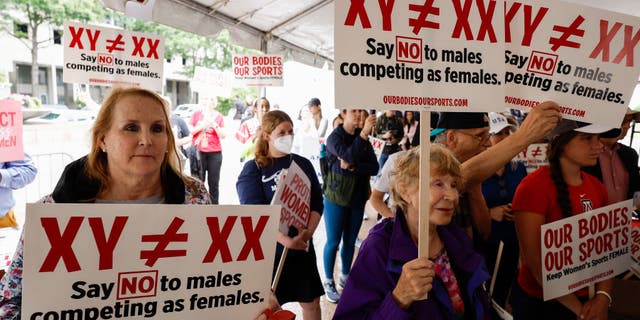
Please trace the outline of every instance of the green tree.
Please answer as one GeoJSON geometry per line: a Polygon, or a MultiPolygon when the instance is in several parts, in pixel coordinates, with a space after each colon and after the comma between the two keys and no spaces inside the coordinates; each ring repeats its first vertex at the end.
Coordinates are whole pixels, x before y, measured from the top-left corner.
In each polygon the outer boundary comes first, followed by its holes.
{"type": "Polygon", "coordinates": [[[77,0],[0,0],[0,15],[4,21],[10,21],[9,28],[3,26],[4,31],[20,40],[30,51],[31,55],[31,82],[33,93],[37,85],[38,77],[38,53],[39,49],[52,44],[51,37],[38,41],[38,33],[43,25],[48,24],[55,26],[61,26],[65,20],[73,19],[85,22],[92,20],[104,15],[105,10],[95,1],[77,0]],[[27,36],[13,27],[17,24],[22,24],[26,22],[28,29],[27,36]]]}

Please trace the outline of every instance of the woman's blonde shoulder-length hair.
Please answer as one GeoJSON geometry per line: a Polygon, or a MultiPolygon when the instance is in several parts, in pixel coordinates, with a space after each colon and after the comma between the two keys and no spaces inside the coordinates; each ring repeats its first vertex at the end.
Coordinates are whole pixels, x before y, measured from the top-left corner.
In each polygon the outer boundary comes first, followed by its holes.
{"type": "MultiPolygon", "coordinates": [[[[420,172],[420,148],[415,148],[397,157],[395,168],[390,172],[390,191],[395,207],[400,209],[406,213],[408,204],[401,196],[402,193],[418,187],[420,179],[419,170],[420,172]]],[[[458,181],[458,186],[462,186],[462,175],[459,161],[455,157],[450,150],[440,144],[431,144],[430,149],[430,170],[431,174],[444,175],[450,175],[458,181]]]]}
{"type": "Polygon", "coordinates": [[[162,107],[162,112],[165,123],[165,133],[168,137],[167,142],[167,155],[163,160],[161,167],[161,174],[164,182],[164,173],[168,167],[185,182],[186,185],[195,192],[197,187],[192,179],[181,174],[182,170],[178,156],[173,134],[170,123],[169,114],[170,114],[169,107],[165,100],[159,95],[152,91],[136,87],[124,88],[117,87],[112,89],[104,101],[92,127],[91,144],[91,148],[87,157],[87,165],[85,170],[88,176],[98,181],[101,185],[100,192],[107,190],[110,186],[110,182],[107,163],[107,155],[100,149],[100,142],[113,125],[113,117],[116,106],[122,99],[128,96],[140,96],[150,98],[158,102],[162,107]]]}

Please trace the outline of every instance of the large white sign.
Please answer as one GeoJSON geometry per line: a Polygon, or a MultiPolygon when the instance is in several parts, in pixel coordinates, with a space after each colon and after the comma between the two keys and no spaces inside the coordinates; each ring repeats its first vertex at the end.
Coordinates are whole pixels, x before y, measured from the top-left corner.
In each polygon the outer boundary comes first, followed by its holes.
{"type": "Polygon", "coordinates": [[[640,18],[585,6],[553,0],[519,1],[510,0],[505,3],[505,34],[506,50],[503,58],[507,66],[505,77],[506,91],[505,104],[515,107],[532,107],[540,101],[553,100],[559,103],[564,117],[576,120],[618,127],[628,105],[640,71],[640,18]]]}
{"type": "Polygon", "coordinates": [[[141,87],[161,92],[163,84],[164,40],[162,36],[73,22],[65,22],[63,35],[64,43],[64,61],[63,78],[64,82],[109,86],[128,86],[141,87]]]}
{"type": "Polygon", "coordinates": [[[232,82],[231,74],[229,72],[225,72],[218,70],[209,69],[201,66],[196,66],[193,78],[190,84],[192,90],[198,92],[202,95],[213,97],[224,97],[226,98],[231,96],[232,82]]]}
{"type": "Polygon", "coordinates": [[[282,87],[284,83],[283,78],[283,55],[235,55],[233,58],[233,72],[235,85],[240,87],[263,86],[273,86],[282,87]]]}
{"type": "Polygon", "coordinates": [[[613,277],[629,269],[630,257],[632,200],[627,200],[543,225],[541,229],[541,251],[543,296],[545,301],[576,291],[587,286],[613,277]]]}
{"type": "Polygon", "coordinates": [[[28,204],[25,238],[22,313],[24,319],[100,319],[114,318],[123,319],[254,319],[265,308],[269,296],[280,206],[113,205],[105,204],[28,204]]]}
{"type": "Polygon", "coordinates": [[[372,108],[432,111],[500,111],[504,109],[502,98],[505,92],[502,85],[504,77],[503,7],[504,1],[460,1],[435,0],[431,1],[369,1],[335,1],[335,84],[336,108],[349,108],[368,109],[372,108]]]}

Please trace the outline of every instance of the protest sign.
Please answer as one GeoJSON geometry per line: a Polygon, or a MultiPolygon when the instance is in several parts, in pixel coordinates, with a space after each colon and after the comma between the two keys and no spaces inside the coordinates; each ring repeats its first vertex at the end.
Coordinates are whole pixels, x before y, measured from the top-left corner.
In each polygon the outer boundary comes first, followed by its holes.
{"type": "Polygon", "coordinates": [[[630,270],[634,272],[636,276],[640,277],[640,221],[634,221],[632,226],[631,237],[631,265],[630,270]]]}
{"type": "Polygon", "coordinates": [[[190,84],[192,90],[198,92],[202,95],[213,97],[230,97],[232,88],[231,82],[232,82],[230,73],[206,68],[200,66],[196,66],[193,78],[190,84]]]}
{"type": "Polygon", "coordinates": [[[233,73],[235,85],[240,87],[263,86],[283,86],[283,55],[234,55],[232,60],[233,62],[233,73]]]}
{"type": "Polygon", "coordinates": [[[129,319],[153,318],[162,319],[254,319],[266,306],[269,297],[280,206],[219,206],[88,204],[28,204],[25,231],[22,317],[26,319],[104,319],[108,318],[129,319]]]}
{"type": "Polygon", "coordinates": [[[562,296],[598,282],[611,278],[629,269],[629,265],[632,200],[627,200],[543,225],[541,229],[541,252],[543,296],[545,301],[562,296]]]}
{"type": "Polygon", "coordinates": [[[514,158],[515,161],[520,161],[525,165],[527,173],[530,173],[536,170],[540,167],[548,164],[547,157],[547,144],[532,144],[527,147],[514,158]]]}
{"type": "Polygon", "coordinates": [[[157,91],[161,91],[163,87],[164,42],[163,36],[74,22],[65,22],[63,34],[64,44],[64,61],[63,78],[64,82],[109,86],[131,86],[144,88],[157,91]]]}
{"type": "Polygon", "coordinates": [[[335,85],[336,107],[366,109],[374,106],[384,109],[395,109],[429,111],[502,111],[504,104],[501,99],[505,95],[503,84],[505,64],[501,61],[504,54],[504,25],[504,1],[455,1],[435,0],[409,3],[404,2],[362,1],[336,1],[335,6],[334,38],[335,42],[335,85]]]}
{"type": "Polygon", "coordinates": [[[22,108],[19,102],[14,100],[7,99],[3,100],[0,100],[0,162],[5,162],[24,159],[22,121],[23,123],[22,108]]]}
{"type": "Polygon", "coordinates": [[[371,144],[373,148],[376,158],[379,158],[385,145],[386,145],[386,141],[382,139],[377,138],[373,137],[375,136],[369,135],[369,141],[371,144]]]}
{"type": "Polygon", "coordinates": [[[309,220],[310,210],[310,197],[311,183],[308,177],[295,161],[292,161],[290,166],[287,170],[285,178],[278,182],[278,187],[273,197],[272,205],[281,205],[281,210],[279,230],[286,235],[289,231],[289,226],[294,226],[299,229],[306,229],[309,220]]]}
{"type": "Polygon", "coordinates": [[[9,266],[15,252],[16,246],[20,237],[21,229],[11,228],[0,228],[0,270],[6,270],[9,266]]]}
{"type": "Polygon", "coordinates": [[[541,101],[552,100],[559,103],[563,116],[570,119],[616,127],[620,125],[640,72],[640,50],[635,50],[640,40],[640,18],[576,4],[550,0],[526,1],[507,0],[505,4],[505,36],[506,48],[504,59],[507,68],[505,74],[506,95],[505,100],[506,105],[516,107],[532,107],[541,101]]]}

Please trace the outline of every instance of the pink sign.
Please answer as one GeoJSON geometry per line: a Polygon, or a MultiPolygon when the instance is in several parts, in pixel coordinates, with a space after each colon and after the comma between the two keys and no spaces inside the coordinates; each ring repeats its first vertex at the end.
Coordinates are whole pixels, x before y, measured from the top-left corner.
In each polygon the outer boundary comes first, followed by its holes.
{"type": "Polygon", "coordinates": [[[22,112],[20,102],[13,100],[0,100],[0,162],[4,162],[24,159],[22,128],[22,112]]]}

